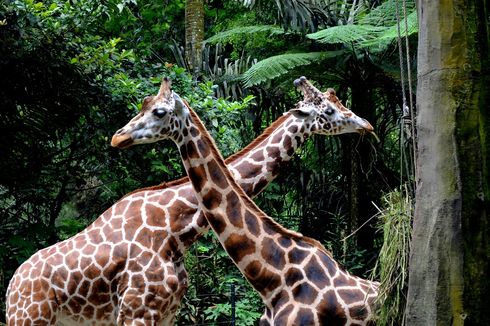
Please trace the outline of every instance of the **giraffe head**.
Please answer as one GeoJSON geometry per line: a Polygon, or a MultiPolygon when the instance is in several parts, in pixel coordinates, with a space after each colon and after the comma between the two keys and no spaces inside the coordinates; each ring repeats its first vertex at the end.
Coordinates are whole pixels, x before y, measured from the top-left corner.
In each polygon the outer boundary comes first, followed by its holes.
{"type": "Polygon", "coordinates": [[[304,95],[304,99],[298,103],[295,109],[291,110],[294,114],[298,114],[307,117],[309,116],[313,118],[312,132],[317,134],[328,135],[336,135],[346,133],[356,133],[373,132],[373,128],[368,121],[358,116],[342,105],[336,96],[334,90],[329,88],[324,94],[314,86],[303,76],[294,81],[294,85],[300,89],[304,95]]]}
{"type": "Polygon", "coordinates": [[[149,143],[155,142],[166,139],[178,140],[182,126],[183,117],[188,114],[187,108],[180,97],[170,89],[170,80],[165,77],[162,82],[160,89],[157,95],[144,98],[141,112],[133,118],[122,128],[117,131],[112,138],[111,145],[120,148],[125,148],[133,145],[149,143]]]}

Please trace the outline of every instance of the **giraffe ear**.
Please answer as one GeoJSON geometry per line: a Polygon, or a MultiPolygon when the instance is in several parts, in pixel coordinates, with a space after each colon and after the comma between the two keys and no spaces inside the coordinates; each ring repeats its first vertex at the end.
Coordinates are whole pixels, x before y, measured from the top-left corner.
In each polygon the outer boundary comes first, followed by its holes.
{"type": "Polygon", "coordinates": [[[310,116],[314,114],[315,111],[313,107],[309,105],[298,105],[297,107],[289,111],[293,114],[297,116],[304,117],[310,116]]]}
{"type": "Polygon", "coordinates": [[[175,101],[175,105],[174,110],[175,114],[179,116],[183,116],[186,112],[186,106],[185,104],[179,95],[174,92],[173,91],[173,96],[175,101]]]}

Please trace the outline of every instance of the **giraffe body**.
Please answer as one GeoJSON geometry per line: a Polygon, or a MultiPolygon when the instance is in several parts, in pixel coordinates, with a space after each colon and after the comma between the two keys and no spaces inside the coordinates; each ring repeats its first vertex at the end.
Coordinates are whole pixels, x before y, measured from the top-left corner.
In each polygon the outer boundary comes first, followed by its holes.
{"type": "MultiPolygon", "coordinates": [[[[261,325],[366,325],[371,317],[373,302],[377,295],[377,283],[356,277],[341,269],[331,256],[319,242],[284,228],[275,222],[258,208],[235,181],[216,148],[211,137],[194,112],[182,102],[178,96],[170,91],[168,82],[164,82],[158,95],[145,101],[142,112],[114,135],[112,142],[113,146],[126,147],[136,144],[147,143],[169,138],[175,142],[179,148],[186,170],[195,191],[197,199],[209,223],[232,260],[251,284],[260,294],[266,307],[265,312],[261,319],[261,325]]],[[[295,83],[311,91],[313,101],[302,102],[292,115],[309,116],[315,110],[314,106],[326,105],[319,119],[310,121],[312,130],[339,128],[350,124],[348,117],[352,114],[332,105],[325,97],[303,78],[295,83]]],[[[365,129],[372,132],[372,128],[367,122],[365,129]]]]}
{"type": "MultiPolygon", "coordinates": [[[[186,177],[165,185],[138,190],[124,197],[105,212],[85,230],[71,238],[39,251],[17,269],[7,289],[7,323],[11,325],[38,324],[121,325],[141,322],[168,325],[172,325],[177,308],[187,288],[187,276],[183,262],[183,256],[187,248],[203,234],[209,230],[209,226],[199,206],[192,187],[186,177]]],[[[227,160],[235,178],[248,195],[258,195],[272,179],[273,180],[295,151],[311,133],[335,134],[354,131],[341,129],[320,129],[312,131],[308,121],[291,113],[287,113],[280,118],[250,145],[227,160]]],[[[305,94],[305,98],[314,96],[305,94]]]]}

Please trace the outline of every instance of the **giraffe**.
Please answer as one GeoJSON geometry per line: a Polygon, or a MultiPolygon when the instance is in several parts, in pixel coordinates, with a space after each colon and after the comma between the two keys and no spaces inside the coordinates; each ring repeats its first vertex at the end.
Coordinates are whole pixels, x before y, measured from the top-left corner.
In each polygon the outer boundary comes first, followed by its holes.
{"type": "MultiPolygon", "coordinates": [[[[108,209],[81,233],[36,253],[18,268],[10,282],[7,292],[7,325],[40,324],[80,324],[121,325],[143,320],[153,320],[155,324],[172,325],[176,311],[187,287],[187,275],[183,262],[183,257],[188,247],[210,229],[198,204],[189,181],[187,177],[161,185],[140,189],[128,194],[108,209]],[[145,284],[150,277],[161,284],[145,284]]],[[[288,112],[279,118],[256,139],[243,150],[225,160],[247,195],[254,196],[261,192],[281,171],[299,146],[313,133],[331,135],[372,129],[369,123],[347,110],[345,118],[347,122],[334,129],[312,129],[311,118],[288,112]]],[[[318,101],[317,94],[306,80],[299,86],[303,91],[306,102],[318,101]]]]}
{"type": "MultiPolygon", "coordinates": [[[[125,126],[117,131],[112,139],[112,146],[123,148],[138,144],[149,143],[170,138],[178,147],[201,209],[220,242],[232,260],[252,286],[258,291],[266,308],[260,321],[260,325],[367,325],[372,317],[372,306],[377,295],[378,284],[352,275],[342,269],[327,250],[318,241],[282,227],[257,207],[236,182],[206,129],[195,112],[172,91],[168,80],[164,80],[157,96],[145,99],[142,111],[125,126]]],[[[311,129],[334,129],[344,124],[344,112],[327,100],[326,96],[307,83],[307,79],[303,77],[295,81],[295,85],[306,87],[315,95],[312,102],[301,101],[291,114],[297,116],[310,116],[317,106],[325,105],[318,119],[310,121],[311,129]]],[[[288,137],[285,142],[295,142],[294,138],[288,137]]],[[[368,131],[373,131],[369,124],[368,131]]]]}

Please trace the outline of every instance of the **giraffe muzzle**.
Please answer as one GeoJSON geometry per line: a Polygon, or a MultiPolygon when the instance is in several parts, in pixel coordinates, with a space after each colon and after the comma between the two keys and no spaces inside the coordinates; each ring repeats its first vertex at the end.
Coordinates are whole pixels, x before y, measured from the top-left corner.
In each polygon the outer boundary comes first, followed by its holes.
{"type": "Polygon", "coordinates": [[[112,147],[121,148],[121,149],[126,148],[132,145],[133,144],[133,140],[131,136],[129,134],[125,134],[119,135],[117,134],[112,137],[111,144],[112,147]]]}

